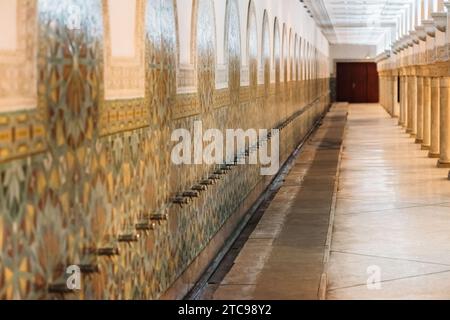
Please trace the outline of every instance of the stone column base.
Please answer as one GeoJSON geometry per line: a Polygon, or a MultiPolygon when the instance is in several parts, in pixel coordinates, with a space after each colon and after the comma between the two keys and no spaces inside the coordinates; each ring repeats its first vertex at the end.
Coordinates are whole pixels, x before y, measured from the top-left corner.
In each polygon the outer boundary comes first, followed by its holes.
{"type": "Polygon", "coordinates": [[[422,144],[423,143],[423,139],[416,139],[415,142],[417,144],[422,144]]]}
{"type": "Polygon", "coordinates": [[[450,168],[450,162],[444,162],[440,160],[439,160],[437,164],[437,167],[440,168],[450,168]]]}
{"type": "Polygon", "coordinates": [[[430,146],[428,146],[422,145],[421,148],[421,150],[428,151],[430,150],[430,146]]]}
{"type": "Polygon", "coordinates": [[[436,154],[437,153],[431,153],[431,151],[428,155],[429,158],[440,158],[440,153],[436,154]]]}

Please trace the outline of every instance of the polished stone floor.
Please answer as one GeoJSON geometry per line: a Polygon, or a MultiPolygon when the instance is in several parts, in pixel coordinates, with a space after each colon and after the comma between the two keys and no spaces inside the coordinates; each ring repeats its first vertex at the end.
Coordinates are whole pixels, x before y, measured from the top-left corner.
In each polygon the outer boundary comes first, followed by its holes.
{"type": "Polygon", "coordinates": [[[390,118],[379,105],[350,105],[341,164],[332,242],[332,250],[328,270],[328,299],[450,299],[450,183],[447,179],[448,169],[436,169],[436,159],[429,159],[424,151],[397,124],[397,120],[390,118]]]}
{"type": "Polygon", "coordinates": [[[424,151],[378,104],[335,105],[323,124],[303,148],[277,193],[261,210],[261,216],[246,237],[240,239],[234,248],[235,254],[229,255],[208,284],[202,299],[306,299],[310,300],[321,299],[339,300],[344,299],[450,299],[450,182],[447,178],[449,170],[436,168],[437,159],[429,159],[424,151]]]}

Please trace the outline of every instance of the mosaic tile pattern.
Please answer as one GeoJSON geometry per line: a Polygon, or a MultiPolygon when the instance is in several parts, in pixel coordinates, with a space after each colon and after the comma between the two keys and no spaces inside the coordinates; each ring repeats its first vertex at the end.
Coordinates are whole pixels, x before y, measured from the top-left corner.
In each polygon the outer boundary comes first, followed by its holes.
{"type": "Polygon", "coordinates": [[[195,43],[197,93],[176,95],[176,59],[177,55],[176,0],[145,0],[145,12],[138,13],[145,17],[145,97],[139,99],[104,101],[104,0],[37,0],[38,38],[38,106],[36,110],[0,114],[0,298],[5,299],[157,299],[171,286],[201,252],[256,186],[264,181],[258,166],[238,166],[186,206],[172,205],[173,199],[211,175],[218,167],[209,165],[175,166],[170,161],[171,144],[170,135],[175,128],[185,128],[193,132],[195,121],[201,120],[205,128],[281,128],[281,157],[284,161],[329,103],[327,79],[304,81],[285,81],[287,85],[281,85],[281,40],[278,22],[275,27],[274,65],[271,63],[270,24],[267,15],[263,23],[262,61],[258,61],[258,26],[253,1],[249,5],[248,42],[249,85],[241,88],[241,46],[237,0],[229,0],[227,4],[227,26],[228,88],[215,90],[215,36],[211,25],[216,24],[212,0],[195,0],[195,43]],[[73,263],[83,267],[83,286],[81,292],[66,292],[60,288],[65,282],[65,268],[73,263]],[[81,25],[75,29],[68,8],[77,12],[81,25]],[[15,132],[15,140],[3,139],[9,132],[15,132]],[[317,88],[315,96],[304,94],[313,87],[317,88]],[[290,94],[294,88],[305,88],[298,95],[290,94]],[[1,157],[6,151],[15,156],[1,157]],[[275,81],[271,83],[271,72],[275,73],[275,81]]]}
{"type": "Polygon", "coordinates": [[[225,36],[226,50],[226,54],[228,61],[228,86],[230,94],[231,106],[237,106],[239,102],[240,79],[241,61],[241,46],[239,14],[239,10],[237,0],[227,0],[226,22],[225,25],[226,31],[225,36]]]}
{"type": "Polygon", "coordinates": [[[198,86],[199,101],[202,110],[207,110],[208,108],[213,106],[213,95],[215,88],[215,68],[216,64],[215,55],[215,43],[216,41],[214,28],[210,27],[215,25],[214,14],[214,4],[212,0],[195,0],[197,10],[195,23],[196,27],[195,41],[196,45],[197,80],[198,86]]]}
{"type": "Polygon", "coordinates": [[[70,18],[64,4],[58,1],[38,1],[39,35],[38,65],[39,71],[39,109],[44,110],[44,116],[35,119],[37,127],[45,127],[47,153],[2,164],[0,168],[2,179],[3,207],[1,211],[2,238],[0,271],[1,277],[0,296],[4,298],[46,298],[48,286],[58,282],[64,273],[64,266],[70,261],[81,264],[81,248],[91,241],[89,221],[94,214],[85,198],[90,192],[89,187],[92,183],[88,166],[97,157],[93,149],[96,134],[95,125],[100,98],[100,63],[101,41],[100,37],[102,33],[100,4],[94,1],[85,6],[80,0],[69,3],[76,7],[82,20],[78,30],[69,29],[70,18]]]}
{"type": "Polygon", "coordinates": [[[249,8],[247,30],[247,39],[249,74],[249,85],[251,89],[251,100],[255,100],[256,98],[258,82],[258,28],[256,14],[256,10],[255,5],[252,0],[249,4],[249,8]]]}
{"type": "Polygon", "coordinates": [[[270,90],[270,85],[271,79],[270,75],[271,71],[271,53],[269,21],[267,10],[264,14],[263,22],[262,39],[262,55],[261,53],[262,59],[261,64],[263,65],[264,75],[264,91],[266,97],[270,90]]]}

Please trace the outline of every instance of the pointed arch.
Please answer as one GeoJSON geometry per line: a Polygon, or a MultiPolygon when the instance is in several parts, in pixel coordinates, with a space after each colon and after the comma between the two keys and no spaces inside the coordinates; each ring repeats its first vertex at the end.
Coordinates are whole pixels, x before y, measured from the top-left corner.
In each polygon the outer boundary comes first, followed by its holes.
{"type": "Polygon", "coordinates": [[[118,1],[102,0],[104,31],[104,92],[105,100],[124,100],[140,98],[144,98],[145,94],[145,47],[144,43],[145,33],[145,19],[144,21],[146,0],[118,1]]]}

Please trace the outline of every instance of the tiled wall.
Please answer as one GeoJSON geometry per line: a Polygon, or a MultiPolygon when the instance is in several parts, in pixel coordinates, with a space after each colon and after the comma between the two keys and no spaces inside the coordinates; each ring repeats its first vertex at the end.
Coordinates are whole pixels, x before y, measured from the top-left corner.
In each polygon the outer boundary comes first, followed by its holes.
{"type": "Polygon", "coordinates": [[[337,100],[337,79],[335,77],[331,77],[329,82],[330,94],[330,98],[331,102],[336,102],[337,100]]]}
{"type": "MultiPolygon", "coordinates": [[[[0,108],[0,299],[40,299],[65,298],[86,299],[155,299],[160,297],[188,267],[257,185],[268,180],[260,175],[259,166],[237,166],[197,198],[182,206],[173,203],[174,198],[210,177],[219,168],[209,165],[177,166],[170,163],[172,144],[170,137],[175,128],[193,129],[194,121],[201,120],[204,128],[281,128],[281,155],[283,162],[329,104],[328,79],[318,76],[327,59],[310,53],[308,59],[300,55],[300,38],[295,37],[296,59],[284,50],[288,33],[276,24],[275,48],[269,43],[268,30],[258,33],[253,4],[250,5],[249,42],[248,85],[241,86],[241,68],[241,38],[237,1],[228,0],[226,14],[227,86],[218,88],[215,64],[214,9],[212,0],[193,1],[195,13],[193,45],[196,69],[185,77],[177,65],[177,33],[176,0],[136,0],[136,23],[145,29],[144,49],[145,97],[133,96],[140,84],[134,80],[140,65],[134,66],[135,74],[120,69],[133,63],[121,60],[115,65],[109,62],[106,15],[108,0],[18,0],[18,21],[24,25],[25,44],[36,51],[37,60],[25,56],[24,61],[37,64],[37,96],[34,107],[23,109],[0,108]],[[78,292],[65,292],[65,268],[70,265],[80,265],[83,273],[82,290],[78,292]],[[112,93],[118,88],[120,98],[112,99],[104,97],[107,80],[112,93]],[[179,82],[198,89],[191,93],[176,93],[179,82]],[[257,48],[264,48],[263,66],[258,66],[257,48]],[[275,51],[275,64],[271,64],[270,49],[275,51]],[[258,71],[263,74],[264,83],[258,83],[258,71]],[[259,36],[263,43],[256,44],[259,36]],[[273,73],[276,81],[270,82],[273,73]]],[[[17,76],[21,82],[32,81],[30,74],[10,72],[0,79],[0,88],[17,76]]],[[[0,76],[12,62],[0,52],[0,76]]],[[[136,53],[139,49],[139,36],[136,37],[136,53]]],[[[272,27],[266,22],[265,29],[272,27]]]]}

